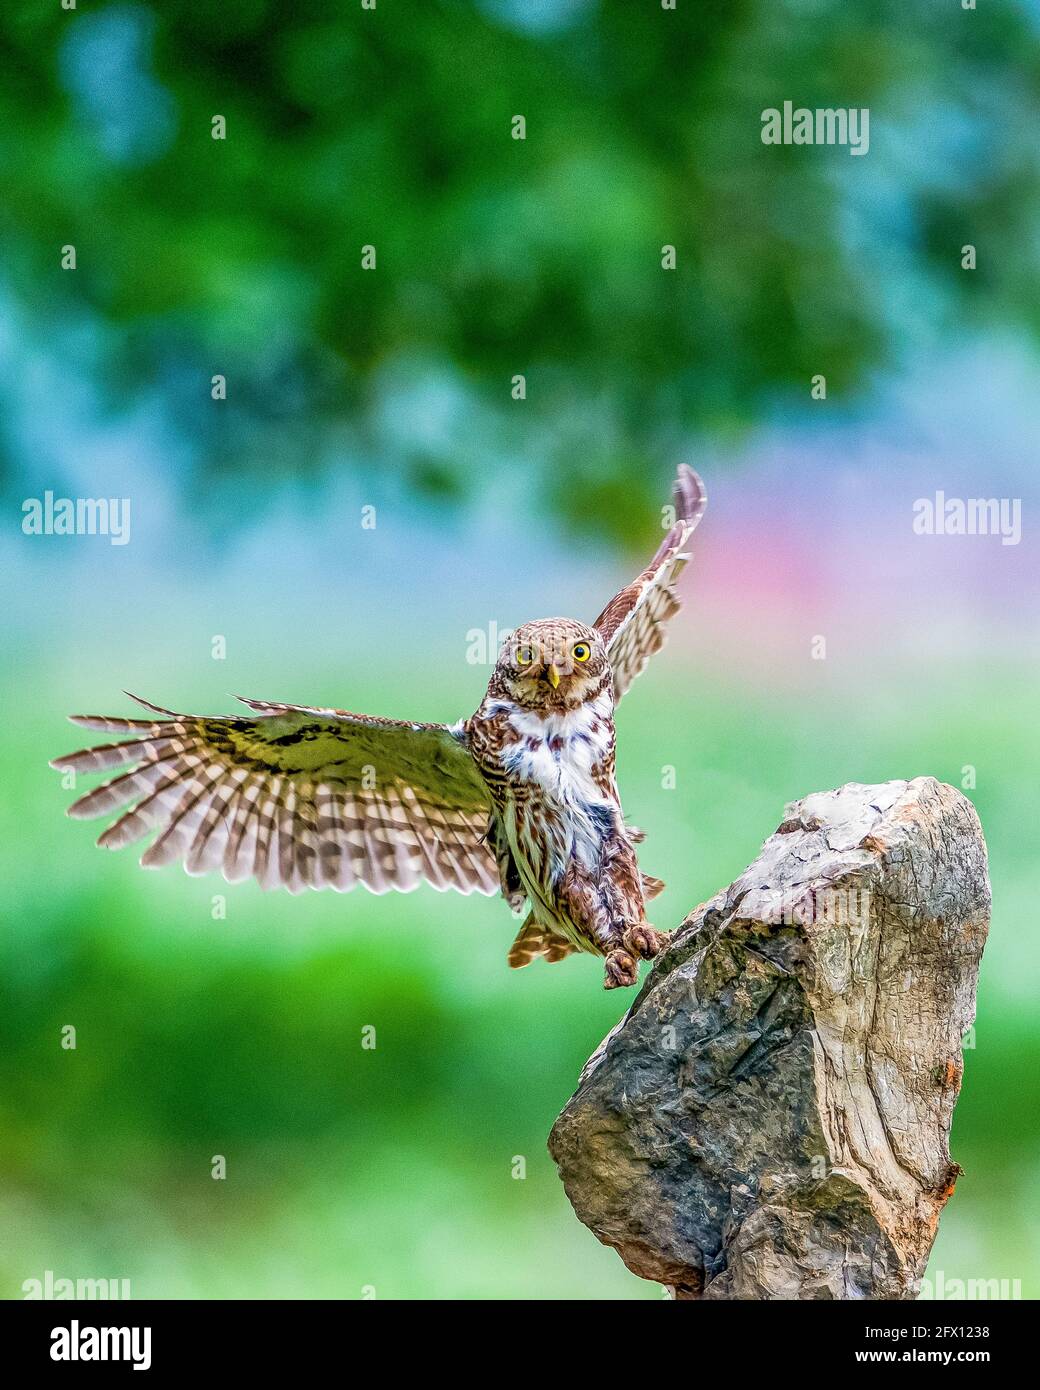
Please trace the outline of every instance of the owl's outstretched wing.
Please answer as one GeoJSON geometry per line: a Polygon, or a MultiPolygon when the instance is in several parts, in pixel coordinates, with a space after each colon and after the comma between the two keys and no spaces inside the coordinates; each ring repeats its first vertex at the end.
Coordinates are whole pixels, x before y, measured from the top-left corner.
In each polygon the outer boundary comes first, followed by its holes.
{"type": "Polygon", "coordinates": [[[606,642],[613,675],[615,702],[619,700],[665,640],[665,626],[682,605],[673,585],[690,557],[684,548],[707,506],[707,494],[700,476],[686,465],[680,465],[672,492],[676,518],[648,567],[631,583],[613,597],[594,623],[606,642]]]}
{"type": "Polygon", "coordinates": [[[140,719],[72,716],[73,724],[133,737],[56,758],[51,766],[80,773],[120,767],[128,769],[77,800],[67,812],[77,819],[122,812],[97,843],[117,849],[158,828],[159,834],[141,858],[142,866],[156,867],[181,860],[192,875],[219,869],[230,882],[253,876],[265,887],[350,889],[360,882],[375,893],[414,889],[423,879],[437,888],[491,894],[500,890],[496,862],[484,841],[491,802],[462,734],[444,725],[399,722],[338,710],[244,700],[255,714],[239,717],[180,715],[131,696],[158,718],[140,719]]]}

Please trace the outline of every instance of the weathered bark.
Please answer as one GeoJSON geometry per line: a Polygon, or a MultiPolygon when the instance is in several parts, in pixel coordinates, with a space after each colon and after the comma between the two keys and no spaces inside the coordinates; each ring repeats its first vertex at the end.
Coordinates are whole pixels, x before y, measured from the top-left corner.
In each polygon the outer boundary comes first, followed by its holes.
{"type": "Polygon", "coordinates": [[[976,980],[991,909],[985,846],[975,809],[961,793],[929,777],[813,794],[792,805],[756,860],[730,887],[689,915],[657,962],[628,1013],[587,1062],[577,1091],[555,1123],[548,1143],[578,1217],[637,1274],[673,1287],[677,1296],[734,1299],[915,1298],[942,1211],[960,1170],[950,1162],[949,1133],[961,1076],[961,1038],[974,1019],[976,980]]]}

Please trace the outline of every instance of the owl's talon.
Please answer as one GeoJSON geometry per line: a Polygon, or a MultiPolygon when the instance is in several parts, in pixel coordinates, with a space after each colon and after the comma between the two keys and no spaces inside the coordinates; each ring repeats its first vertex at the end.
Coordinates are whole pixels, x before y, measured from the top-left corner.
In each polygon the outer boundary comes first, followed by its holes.
{"type": "Polygon", "coordinates": [[[627,929],[623,936],[623,942],[627,950],[645,960],[653,960],[667,945],[668,935],[658,931],[646,923],[640,923],[627,929]]]}
{"type": "Polygon", "coordinates": [[[605,972],[604,989],[633,986],[637,981],[638,967],[635,958],[626,951],[617,949],[608,954],[605,961],[605,972]]]}

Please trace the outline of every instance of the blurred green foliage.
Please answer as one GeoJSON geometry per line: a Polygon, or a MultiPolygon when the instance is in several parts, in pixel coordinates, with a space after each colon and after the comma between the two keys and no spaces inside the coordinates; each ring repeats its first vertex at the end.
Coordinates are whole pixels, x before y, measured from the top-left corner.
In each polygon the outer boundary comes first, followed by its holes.
{"type": "Polygon", "coordinates": [[[652,1],[382,0],[375,11],[324,0],[83,4],[67,13],[51,0],[20,0],[0,13],[6,75],[0,91],[0,249],[14,296],[118,407],[152,390],[194,451],[185,484],[216,469],[260,479],[337,466],[397,469],[425,490],[463,496],[494,467],[525,468],[559,514],[629,536],[630,517],[657,503],[658,461],[683,451],[693,431],[732,435],[778,404],[807,401],[811,374],[825,372],[831,396],[842,397],[918,339],[993,315],[1036,326],[1038,176],[1033,137],[1040,111],[1040,35],[1014,0],[990,0],[974,12],[887,0],[755,0],[663,10],[652,1]],[[842,148],[763,147],[760,112],[787,99],[810,106],[870,106],[871,150],[861,159],[842,148]],[[208,391],[213,373],[228,377],[228,401],[215,408],[208,391]],[[979,244],[979,270],[960,270],[961,245],[979,244]],[[59,247],[77,246],[77,271],[59,270],[59,247]],[[527,402],[510,399],[512,374],[527,375],[527,402]],[[677,248],[676,271],[661,270],[662,245],[677,248]],[[227,140],[210,138],[214,113],[226,117],[227,140]],[[527,140],[511,139],[511,118],[526,116],[527,140]],[[377,269],[360,268],[364,244],[377,247],[377,269]]]}

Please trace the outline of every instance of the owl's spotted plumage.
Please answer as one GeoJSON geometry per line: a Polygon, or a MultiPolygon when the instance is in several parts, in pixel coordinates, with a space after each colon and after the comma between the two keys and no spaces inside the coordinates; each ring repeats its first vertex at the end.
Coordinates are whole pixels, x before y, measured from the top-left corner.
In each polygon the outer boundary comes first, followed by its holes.
{"type": "Polygon", "coordinates": [[[608,982],[634,983],[635,965],[626,933],[644,923],[643,894],[634,848],[626,830],[614,775],[614,694],[607,649],[598,631],[565,618],[523,624],[513,635],[498,664],[484,701],[466,725],[467,744],[489,789],[494,806],[495,844],[504,895],[530,902],[530,912],[510,953],[510,964],[521,966],[541,954],[557,960],[575,950],[591,951],[608,958],[608,982]]]}
{"type": "Polygon", "coordinates": [[[57,758],[52,766],[77,772],[125,768],[68,808],[75,818],[122,812],[98,842],[114,849],[159,830],[140,862],[149,868],[181,860],[192,875],[219,869],[230,882],[253,876],[265,887],[350,889],[360,882],[375,892],[412,889],[424,880],[439,888],[502,894],[516,911],[530,908],[508,956],[513,967],[583,951],[605,957],[606,987],[635,983],[638,958],[656,955],[663,938],[645,922],[645,902],[664,886],[639,871],[635,851],[638,833],[626,827],[614,776],[614,705],[664,640],[664,625],[680,607],[673,583],[688,558],[683,548],[705,509],[705,491],[695,472],[682,466],[675,485],[675,520],[646,571],[613,598],[591,627],[564,617],[523,624],[505,644],[481,705],[469,719],[452,726],[394,721],[338,710],[246,700],[253,716],[185,716],[140,701],[157,719],[73,716],[74,723],[133,737],[57,758]]]}

